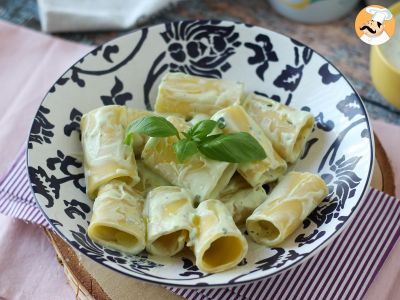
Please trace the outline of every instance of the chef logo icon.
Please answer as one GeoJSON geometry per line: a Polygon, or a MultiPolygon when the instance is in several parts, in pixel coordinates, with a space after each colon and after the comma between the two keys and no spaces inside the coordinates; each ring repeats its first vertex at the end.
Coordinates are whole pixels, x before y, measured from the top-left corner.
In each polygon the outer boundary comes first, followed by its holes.
{"type": "Polygon", "coordinates": [[[395,19],[390,11],[386,8],[382,6],[376,5],[368,6],[359,12],[355,21],[355,29],[358,36],[362,41],[370,45],[378,45],[382,44],[386,42],[391,38],[394,33],[395,23],[395,19]]]}

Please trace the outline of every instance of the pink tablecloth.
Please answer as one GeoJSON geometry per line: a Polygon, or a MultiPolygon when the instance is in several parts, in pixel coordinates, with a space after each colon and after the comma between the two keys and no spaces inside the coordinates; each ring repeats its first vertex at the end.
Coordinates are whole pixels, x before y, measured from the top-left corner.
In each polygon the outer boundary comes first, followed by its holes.
{"type": "MultiPolygon", "coordinates": [[[[35,111],[48,88],[63,71],[81,56],[88,51],[89,47],[56,39],[0,21],[0,37],[3,42],[0,48],[0,85],[2,93],[0,99],[0,158],[0,175],[13,160],[20,147],[24,143],[35,111]]],[[[8,299],[73,299],[74,295],[72,290],[68,285],[62,270],[55,258],[55,253],[40,228],[20,221],[14,221],[9,218],[0,215],[0,292],[0,297],[8,299]]],[[[366,299],[395,299],[400,293],[400,245],[397,245],[370,289],[367,293],[366,299]]],[[[376,120],[374,127],[390,158],[396,174],[396,185],[400,188],[400,159],[396,152],[400,147],[400,128],[376,120]]],[[[398,189],[395,196],[400,197],[400,190],[398,189]]]]}
{"type": "MultiPolygon", "coordinates": [[[[25,142],[34,115],[38,106],[51,84],[71,65],[91,49],[90,47],[54,38],[0,21],[0,90],[0,176],[4,173],[25,142]]],[[[40,227],[26,224],[21,221],[15,221],[0,214],[0,299],[12,300],[17,299],[75,299],[74,292],[67,282],[62,268],[56,260],[54,251],[40,227]]]]}
{"type": "Polygon", "coordinates": [[[90,50],[91,47],[58,39],[0,21],[0,39],[1,43],[0,50],[0,143],[0,174],[4,173],[6,167],[19,151],[26,138],[33,120],[31,116],[34,116],[39,104],[47,92],[49,88],[64,71],[86,53],[90,50]]]}

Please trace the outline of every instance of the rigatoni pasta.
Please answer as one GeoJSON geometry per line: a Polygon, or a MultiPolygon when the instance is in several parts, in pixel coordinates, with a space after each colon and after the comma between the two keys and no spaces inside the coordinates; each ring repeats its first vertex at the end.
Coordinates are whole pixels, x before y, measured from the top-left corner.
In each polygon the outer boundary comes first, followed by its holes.
{"type": "Polygon", "coordinates": [[[290,172],[284,176],[264,202],[258,207],[246,221],[246,227],[249,234],[256,242],[269,246],[275,246],[281,243],[300,226],[303,221],[318,205],[328,194],[328,189],[324,181],[319,176],[307,172],[303,173],[297,172],[290,172]]]}
{"type": "Polygon", "coordinates": [[[237,224],[241,224],[245,222],[248,216],[266,199],[267,195],[265,191],[262,186],[252,187],[238,174],[235,174],[228,185],[220,194],[219,200],[227,207],[232,216],[235,223],[237,224]]]}
{"type": "Polygon", "coordinates": [[[96,199],[93,206],[93,215],[88,230],[89,237],[94,241],[104,246],[110,247],[132,254],[139,254],[145,247],[145,223],[142,215],[144,200],[141,195],[131,188],[124,182],[117,180],[113,180],[100,188],[96,199]]]}
{"type": "Polygon", "coordinates": [[[214,273],[221,272],[237,265],[245,256],[248,249],[248,245],[246,240],[235,224],[228,210],[220,200],[209,199],[199,204],[196,209],[196,213],[193,218],[194,230],[190,243],[193,247],[196,258],[196,264],[201,271],[214,273]]]}
{"type": "MultiPolygon", "coordinates": [[[[226,186],[236,170],[238,164],[212,160],[205,157],[199,154],[194,155],[184,163],[178,162],[173,147],[173,143],[177,141],[177,137],[174,136],[166,138],[150,138],[146,144],[142,153],[142,157],[145,164],[154,171],[162,176],[173,184],[185,188],[197,199],[201,201],[209,198],[216,197],[222,189],[226,186]]],[[[189,127],[183,119],[178,117],[168,117],[167,119],[178,128],[179,132],[186,131],[189,127]]]]}
{"type": "Polygon", "coordinates": [[[286,163],[273,148],[272,144],[262,131],[262,130],[240,105],[235,105],[223,109],[214,114],[211,119],[216,121],[220,120],[225,126],[223,130],[227,133],[240,132],[247,132],[253,136],[260,144],[263,148],[267,155],[267,156],[264,160],[238,164],[238,171],[253,187],[261,185],[275,180],[285,172],[287,167],[286,163]]]}
{"type": "Polygon", "coordinates": [[[256,94],[249,94],[243,105],[247,112],[259,125],[265,134],[271,141],[276,151],[288,162],[293,163],[299,158],[307,140],[312,131],[314,124],[314,118],[311,113],[294,109],[293,108],[256,94]]]}
{"type": "MultiPolygon", "coordinates": [[[[150,114],[150,112],[140,111],[129,109],[125,106],[113,105],[109,105],[93,110],[83,115],[81,121],[82,143],[84,158],[84,168],[87,194],[92,200],[96,197],[99,187],[109,182],[113,179],[118,178],[132,185],[140,181],[137,171],[134,151],[132,147],[123,143],[127,124],[133,120],[144,116],[150,114]]],[[[137,135],[135,142],[138,149],[144,141],[144,137],[137,135]]]]}
{"type": "Polygon", "coordinates": [[[309,173],[291,172],[285,175],[287,163],[293,163],[299,158],[314,124],[314,117],[308,112],[299,111],[262,96],[254,94],[243,97],[243,84],[232,81],[206,78],[179,73],[167,73],[160,84],[154,112],[135,110],[124,106],[112,105],[99,108],[87,113],[82,117],[81,126],[87,196],[95,200],[88,235],[96,243],[132,254],[137,254],[145,249],[152,255],[173,256],[187,246],[194,252],[197,267],[204,272],[221,272],[237,266],[246,255],[248,248],[247,239],[237,227],[244,223],[250,238],[256,242],[271,247],[281,244],[315,208],[328,193],[328,188],[320,176],[309,173]],[[272,192],[268,195],[262,186],[267,183],[272,192]]]}
{"type": "Polygon", "coordinates": [[[190,194],[180,187],[172,186],[162,186],[156,188],[149,192],[146,199],[144,211],[144,215],[147,221],[147,240],[146,249],[149,253],[162,256],[171,256],[182,250],[185,245],[187,239],[192,228],[191,217],[194,210],[193,205],[193,199],[190,194]]]}
{"type": "Polygon", "coordinates": [[[226,80],[207,78],[180,73],[167,73],[162,79],[159,88],[154,111],[159,112],[177,113],[183,115],[186,119],[200,113],[211,115],[222,108],[239,103],[242,95],[243,88],[243,84],[226,80]]]}

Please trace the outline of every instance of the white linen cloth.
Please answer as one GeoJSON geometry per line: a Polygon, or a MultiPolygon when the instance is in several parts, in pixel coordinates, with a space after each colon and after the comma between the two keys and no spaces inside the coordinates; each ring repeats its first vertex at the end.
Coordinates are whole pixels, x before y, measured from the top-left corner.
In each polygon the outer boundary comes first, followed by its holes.
{"type": "Polygon", "coordinates": [[[66,32],[112,30],[128,29],[139,21],[156,13],[162,9],[178,2],[182,0],[38,0],[39,15],[41,24],[42,31],[51,32],[66,32]]]}

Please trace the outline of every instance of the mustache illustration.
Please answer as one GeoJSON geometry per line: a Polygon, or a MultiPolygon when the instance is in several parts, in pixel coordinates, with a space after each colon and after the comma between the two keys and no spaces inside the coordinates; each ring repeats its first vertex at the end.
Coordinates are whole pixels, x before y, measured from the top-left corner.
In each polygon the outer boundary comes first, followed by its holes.
{"type": "Polygon", "coordinates": [[[360,28],[361,31],[365,29],[366,29],[371,33],[375,34],[377,32],[368,26],[366,25],[363,26],[360,28]]]}

